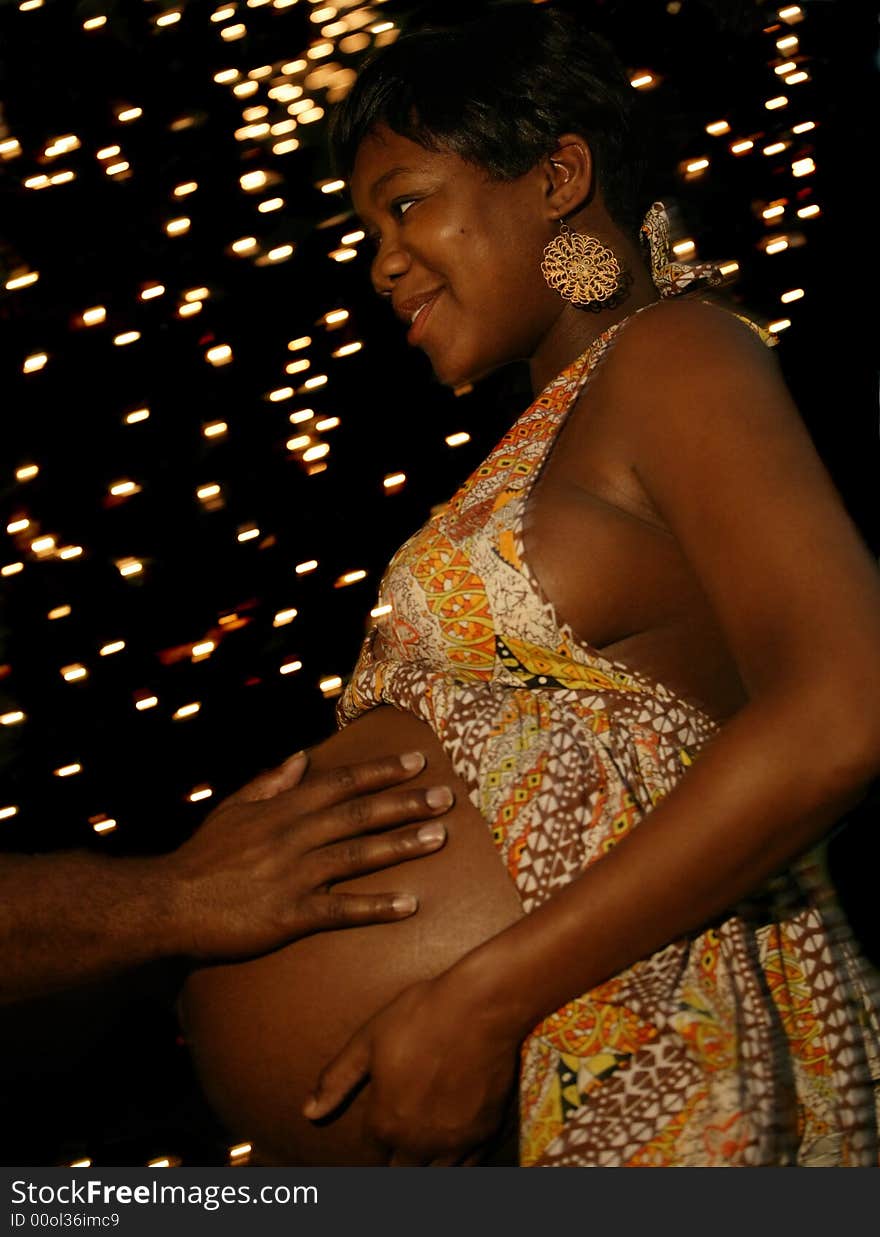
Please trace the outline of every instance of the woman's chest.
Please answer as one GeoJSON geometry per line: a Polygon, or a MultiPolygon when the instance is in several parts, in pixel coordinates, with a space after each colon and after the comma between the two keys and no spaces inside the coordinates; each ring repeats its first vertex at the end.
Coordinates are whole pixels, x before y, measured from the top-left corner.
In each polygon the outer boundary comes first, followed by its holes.
{"type": "Polygon", "coordinates": [[[587,430],[566,424],[530,493],[521,514],[523,553],[533,577],[561,620],[588,646],[689,698],[718,719],[728,716],[744,703],[745,694],[737,669],[708,598],[677,542],[655,510],[629,464],[624,447],[596,416],[587,430]]]}

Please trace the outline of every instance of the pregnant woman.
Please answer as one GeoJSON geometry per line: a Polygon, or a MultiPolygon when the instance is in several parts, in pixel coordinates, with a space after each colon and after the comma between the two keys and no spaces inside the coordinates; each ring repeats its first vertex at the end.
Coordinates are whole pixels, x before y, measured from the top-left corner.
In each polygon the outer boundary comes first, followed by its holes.
{"type": "MultiPolygon", "coordinates": [[[[405,887],[420,897],[419,912],[403,921],[317,935],[248,965],[207,969],[191,977],[184,1004],[188,1035],[207,1094],[235,1133],[254,1139],[262,1163],[411,1165],[497,1162],[512,1094],[519,1096],[519,1164],[544,1166],[877,1165],[877,992],[823,873],[821,839],[880,771],[880,585],[874,565],[815,452],[760,332],[698,293],[713,270],[669,262],[666,216],[657,203],[644,219],[633,90],[605,44],[551,6],[524,6],[458,28],[405,35],[366,66],[336,118],[335,139],[357,211],[376,246],[371,277],[445,384],[457,385],[526,358],[536,397],[457,493],[394,555],[379,589],[383,606],[338,706],[339,733],[311,751],[312,771],[393,751],[422,750],[428,766],[413,784],[450,786],[446,846],[407,865],[405,887]]],[[[343,884],[341,889],[389,889],[387,872],[343,884]]]]}

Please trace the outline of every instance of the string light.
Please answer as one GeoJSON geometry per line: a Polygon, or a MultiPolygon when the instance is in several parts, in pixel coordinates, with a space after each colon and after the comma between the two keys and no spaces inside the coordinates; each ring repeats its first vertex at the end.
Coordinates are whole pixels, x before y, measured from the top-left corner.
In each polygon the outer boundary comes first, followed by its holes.
{"type": "Polygon", "coordinates": [[[67,682],[73,682],[85,680],[88,676],[88,671],[86,667],[80,664],[72,664],[62,668],[60,672],[63,678],[67,682]]]}
{"type": "Polygon", "coordinates": [[[29,272],[23,275],[11,278],[5,283],[5,290],[12,291],[31,286],[37,282],[39,278],[39,272],[29,272]]]}
{"type": "Polygon", "coordinates": [[[349,571],[338,578],[334,584],[334,588],[338,589],[360,581],[366,578],[367,574],[366,570],[358,569],[360,570],[349,571]]]}
{"type": "Polygon", "coordinates": [[[62,766],[53,771],[54,775],[60,778],[64,778],[77,775],[81,772],[83,767],[81,763],[75,762],[68,765],[62,766]]]}
{"type": "Polygon", "coordinates": [[[330,449],[329,445],[325,443],[321,443],[310,447],[305,450],[302,457],[305,462],[312,462],[323,458],[329,453],[330,449]]]}
{"type": "Polygon", "coordinates": [[[172,715],[172,720],[182,720],[195,715],[199,713],[202,705],[198,702],[192,702],[178,708],[172,715]]]}

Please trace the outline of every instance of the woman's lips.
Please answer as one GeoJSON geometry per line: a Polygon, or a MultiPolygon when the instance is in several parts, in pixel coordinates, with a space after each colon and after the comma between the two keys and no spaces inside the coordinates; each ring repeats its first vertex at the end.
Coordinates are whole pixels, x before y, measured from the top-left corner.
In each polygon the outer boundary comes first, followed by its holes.
{"type": "Polygon", "coordinates": [[[406,338],[409,345],[414,346],[418,344],[424,332],[426,324],[439,297],[442,293],[442,288],[425,302],[423,306],[419,311],[408,332],[406,338]]]}

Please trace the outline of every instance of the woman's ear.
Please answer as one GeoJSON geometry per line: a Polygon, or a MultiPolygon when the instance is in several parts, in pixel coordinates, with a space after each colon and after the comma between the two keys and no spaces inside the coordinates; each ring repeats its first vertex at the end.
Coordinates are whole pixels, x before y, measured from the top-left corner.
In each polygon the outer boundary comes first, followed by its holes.
{"type": "Polygon", "coordinates": [[[589,145],[580,134],[563,134],[558,140],[556,149],[544,159],[545,183],[545,196],[548,213],[555,219],[570,215],[588,203],[594,191],[594,163],[589,145]]]}

